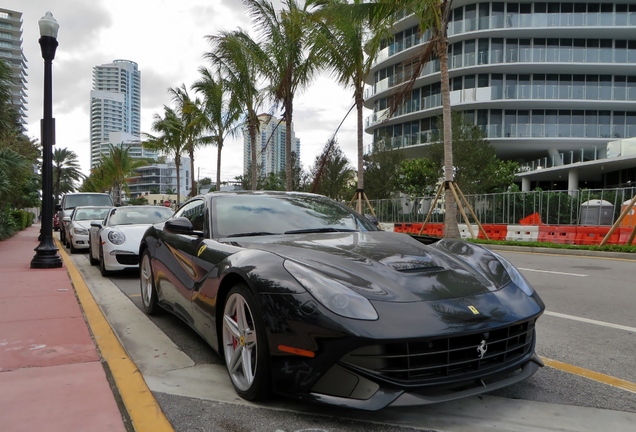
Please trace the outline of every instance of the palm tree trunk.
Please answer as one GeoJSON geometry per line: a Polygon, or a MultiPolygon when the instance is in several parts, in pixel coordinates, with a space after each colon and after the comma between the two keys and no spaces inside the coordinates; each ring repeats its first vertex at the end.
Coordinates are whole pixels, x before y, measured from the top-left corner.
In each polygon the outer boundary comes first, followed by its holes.
{"type": "Polygon", "coordinates": [[[251,189],[256,191],[257,187],[257,167],[256,163],[257,159],[256,150],[256,125],[253,118],[249,122],[249,130],[251,150],[251,189]]]}
{"type": "Polygon", "coordinates": [[[217,165],[216,186],[216,190],[220,192],[221,178],[221,157],[222,147],[223,145],[220,137],[217,144],[217,165]]]}
{"type": "Polygon", "coordinates": [[[293,190],[291,146],[292,132],[293,108],[293,101],[290,97],[285,106],[286,135],[285,148],[286,153],[285,158],[286,190],[289,191],[293,190]]]}
{"type": "Polygon", "coordinates": [[[460,235],[457,224],[457,211],[455,199],[451,191],[447,185],[454,180],[452,145],[452,133],[451,112],[448,62],[447,41],[446,37],[441,37],[439,51],[440,63],[441,85],[443,111],[444,161],[444,179],[446,183],[445,192],[445,201],[444,234],[444,238],[459,238],[460,235]]]}
{"type": "Polygon", "coordinates": [[[191,183],[191,190],[189,196],[192,197],[196,195],[195,183],[195,179],[194,154],[194,145],[190,145],[188,149],[188,153],[190,158],[191,183]]]}
{"type": "Polygon", "coordinates": [[[178,152],[175,156],[176,174],[176,182],[177,186],[176,197],[177,195],[176,201],[178,207],[180,204],[180,166],[181,158],[178,152]]]}
{"type": "Polygon", "coordinates": [[[356,94],[355,98],[357,113],[357,150],[358,158],[357,163],[358,187],[359,193],[356,193],[357,196],[356,211],[361,214],[363,210],[363,198],[362,194],[364,189],[364,176],[363,153],[364,152],[363,145],[363,108],[364,98],[361,89],[356,89],[356,94]]]}

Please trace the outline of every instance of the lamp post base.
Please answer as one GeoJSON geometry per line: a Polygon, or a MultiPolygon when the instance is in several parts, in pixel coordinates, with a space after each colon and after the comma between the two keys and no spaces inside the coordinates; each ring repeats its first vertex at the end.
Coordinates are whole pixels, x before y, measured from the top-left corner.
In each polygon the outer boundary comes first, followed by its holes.
{"type": "Polygon", "coordinates": [[[58,253],[58,249],[55,245],[52,237],[44,237],[39,246],[34,249],[36,252],[30,263],[30,268],[58,268],[62,267],[62,260],[58,253]]]}

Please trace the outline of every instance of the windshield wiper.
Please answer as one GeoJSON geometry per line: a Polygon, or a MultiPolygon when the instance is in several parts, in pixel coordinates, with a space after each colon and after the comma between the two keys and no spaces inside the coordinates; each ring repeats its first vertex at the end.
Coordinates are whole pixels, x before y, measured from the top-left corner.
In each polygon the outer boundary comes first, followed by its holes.
{"type": "Polygon", "coordinates": [[[246,233],[241,233],[233,234],[226,236],[227,238],[234,237],[241,237],[256,236],[260,236],[275,235],[279,233],[263,232],[248,232],[246,233]]]}
{"type": "Polygon", "coordinates": [[[342,229],[329,227],[327,228],[317,228],[303,229],[287,231],[283,234],[292,234],[313,233],[318,233],[341,232],[354,232],[358,230],[352,229],[342,229]]]}

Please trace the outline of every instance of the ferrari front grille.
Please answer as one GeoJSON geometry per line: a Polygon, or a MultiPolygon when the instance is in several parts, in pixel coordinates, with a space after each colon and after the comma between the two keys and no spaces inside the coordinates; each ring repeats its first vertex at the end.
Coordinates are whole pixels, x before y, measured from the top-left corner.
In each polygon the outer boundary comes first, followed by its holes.
{"type": "Polygon", "coordinates": [[[442,338],[432,338],[428,339],[368,346],[352,351],[340,360],[358,370],[398,384],[423,385],[457,379],[477,378],[491,372],[504,369],[530,354],[533,347],[535,322],[531,320],[506,327],[481,332],[442,338]]]}

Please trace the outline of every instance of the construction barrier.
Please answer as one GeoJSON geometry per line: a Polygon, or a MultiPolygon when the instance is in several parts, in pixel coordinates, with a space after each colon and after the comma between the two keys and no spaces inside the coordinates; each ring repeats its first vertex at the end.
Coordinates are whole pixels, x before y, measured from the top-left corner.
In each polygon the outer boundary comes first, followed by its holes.
{"type": "MultiPolygon", "coordinates": [[[[622,227],[618,229],[619,233],[619,244],[623,245],[627,245],[629,238],[631,235],[634,229],[633,227],[622,227]]],[[[636,239],[632,240],[632,245],[636,245],[636,239]]]]}
{"type": "Polygon", "coordinates": [[[539,226],[538,242],[545,242],[561,244],[576,244],[577,227],[575,226],[547,225],[539,226]]]}
{"type": "MultiPolygon", "coordinates": [[[[611,229],[609,226],[579,226],[577,229],[576,244],[583,245],[599,245],[611,229]]],[[[617,228],[612,234],[606,243],[607,244],[620,244],[620,232],[617,228]]]]}
{"type": "Polygon", "coordinates": [[[435,237],[443,237],[444,229],[444,225],[441,223],[427,223],[422,234],[435,237]]]}
{"type": "MultiPolygon", "coordinates": [[[[506,240],[507,232],[507,225],[495,224],[482,224],[482,226],[487,235],[489,240],[506,240]]],[[[480,229],[478,237],[480,239],[485,239],[484,233],[480,229]]]]}
{"type": "MultiPolygon", "coordinates": [[[[611,226],[581,226],[559,225],[547,225],[535,226],[491,224],[484,224],[483,227],[490,240],[522,241],[580,245],[599,245],[610,230],[611,226]]],[[[633,229],[632,227],[618,227],[612,234],[606,243],[612,245],[626,245],[633,229]]],[[[410,234],[420,234],[422,223],[389,224],[383,223],[382,225],[385,229],[410,234]]],[[[444,229],[443,223],[427,223],[421,234],[436,237],[443,237],[444,229]]],[[[466,224],[458,224],[461,239],[472,238],[466,224]]],[[[481,239],[485,238],[477,224],[470,224],[474,235],[481,239]]],[[[636,244],[636,240],[632,243],[636,244]]]]}
{"type": "Polygon", "coordinates": [[[539,233],[539,226],[519,225],[508,225],[507,230],[506,241],[530,241],[534,242],[538,241],[539,233]]]}
{"type": "Polygon", "coordinates": [[[471,236],[471,234],[468,228],[468,224],[458,224],[460,235],[462,239],[470,238],[474,238],[474,236],[478,236],[479,231],[479,227],[475,224],[471,224],[470,226],[472,230],[473,234],[473,236],[471,236]]]}

